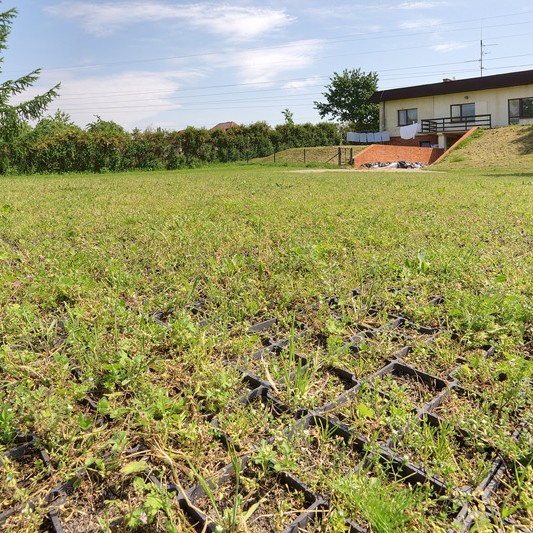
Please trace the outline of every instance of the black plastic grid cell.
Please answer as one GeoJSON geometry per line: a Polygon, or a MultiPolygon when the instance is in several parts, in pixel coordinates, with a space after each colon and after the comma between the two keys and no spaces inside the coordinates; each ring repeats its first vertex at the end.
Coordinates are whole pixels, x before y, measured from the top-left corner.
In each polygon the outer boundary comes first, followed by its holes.
{"type": "MultiPolygon", "coordinates": [[[[333,430],[333,434],[343,439],[347,446],[352,446],[355,452],[359,454],[360,460],[355,467],[354,471],[368,468],[372,472],[374,462],[377,461],[383,465],[390,479],[400,480],[407,485],[414,487],[421,485],[431,488],[435,504],[443,499],[452,507],[456,509],[450,511],[450,521],[457,520],[468,513],[468,509],[462,500],[467,498],[462,498],[450,493],[447,486],[437,478],[429,476],[420,468],[395,455],[393,451],[385,446],[367,449],[365,440],[356,437],[340,425],[337,425],[335,420],[328,416],[310,415],[298,421],[299,431],[313,425],[321,426],[333,430]]],[[[347,531],[368,532],[363,526],[352,519],[348,518],[345,523],[347,531]]],[[[320,495],[326,502],[328,511],[334,510],[330,502],[330,495],[327,491],[320,495]]],[[[318,517],[319,524],[321,519],[327,519],[328,513],[327,511],[318,517]]],[[[316,531],[323,531],[318,527],[316,531]]]]}
{"type": "Polygon", "coordinates": [[[510,437],[516,433],[522,422],[523,410],[511,410],[504,413],[495,402],[489,402],[482,392],[465,389],[456,383],[451,385],[447,394],[442,396],[432,404],[429,411],[442,419],[452,421],[466,432],[477,436],[482,439],[485,437],[490,438],[490,433],[487,429],[502,432],[510,437]],[[486,414],[486,418],[481,418],[473,425],[470,416],[473,412],[478,413],[479,418],[486,414]],[[457,412],[457,408],[454,409],[453,401],[460,403],[461,411],[457,412]]]}
{"type": "MultiPolygon", "coordinates": [[[[404,316],[397,316],[387,323],[373,328],[361,324],[359,333],[348,340],[356,354],[360,344],[379,335],[388,336],[398,349],[390,354],[391,363],[366,377],[371,384],[376,377],[388,375],[410,377],[428,386],[435,394],[431,400],[418,405],[417,418],[429,416],[451,389],[459,390],[453,379],[447,380],[432,376],[404,363],[402,359],[416,342],[421,342],[421,338],[409,339],[409,330],[428,338],[423,342],[430,342],[432,337],[440,332],[439,328],[414,327],[404,316]]],[[[451,497],[448,486],[436,478],[428,477],[422,467],[406,462],[404,458],[396,454],[391,442],[383,442],[379,448],[380,460],[387,463],[393,471],[404,477],[408,483],[429,483],[438,494],[451,497]]],[[[290,343],[289,338],[269,335],[268,331],[278,323],[278,319],[270,318],[250,327],[248,331],[260,335],[264,340],[265,348],[255,353],[254,357],[269,353],[280,354],[290,343]]],[[[286,386],[287,382],[264,379],[244,369],[244,376],[249,385],[258,388],[248,396],[248,400],[266,399],[282,411],[283,404],[275,399],[275,388],[286,386]]],[[[149,469],[144,473],[156,486],[171,493],[175,493],[180,506],[188,507],[186,500],[191,491],[184,491],[182,486],[168,482],[160,477],[156,469],[149,469]]],[[[299,410],[298,416],[308,415],[295,424],[295,427],[327,420],[330,424],[335,422],[328,409],[339,403],[338,397],[334,402],[314,408],[309,416],[306,411],[299,410]]],[[[482,490],[484,495],[492,493],[497,485],[496,481],[503,464],[494,461],[491,472],[478,487],[463,490],[472,493],[482,490]]],[[[341,396],[348,398],[360,387],[360,383],[347,370],[334,368],[333,371],[344,377],[349,386],[341,396]]],[[[297,531],[289,527],[303,528],[310,517],[320,516],[319,510],[325,508],[324,503],[315,493],[315,511],[307,512],[303,521],[296,525],[292,523],[285,531],[297,531]]],[[[83,476],[81,475],[58,487],[56,494],[56,503],[67,497],[75,484],[79,483],[83,476]]],[[[60,513],[51,505],[49,517],[53,529],[61,531],[60,513]]],[[[191,314],[202,318],[206,316],[204,303],[196,302],[188,307],[191,314]]],[[[466,527],[470,510],[466,505],[457,518],[457,522],[466,527]]],[[[97,412],[97,403],[88,395],[82,402],[94,412],[97,412]]],[[[156,312],[153,316],[154,320],[168,326],[168,316],[156,312]]],[[[369,315],[379,316],[381,312],[378,307],[371,307],[366,310],[369,315]]],[[[338,308],[338,299],[332,298],[327,302],[333,311],[338,308]]],[[[365,531],[361,528],[348,520],[347,525],[354,531],[365,531]]],[[[485,357],[490,358],[494,353],[494,347],[486,347],[485,357]]],[[[439,305],[443,301],[441,297],[436,297],[429,304],[439,305]]],[[[307,367],[308,361],[304,358],[300,358],[300,366],[307,367]]],[[[302,328],[296,331],[295,336],[309,333],[302,328]]],[[[342,424],[338,424],[339,435],[347,429],[342,424]]],[[[367,443],[362,439],[357,446],[364,447],[367,443]]],[[[346,438],[353,439],[354,435],[346,432],[346,438]]],[[[98,426],[109,420],[100,418],[98,426]]],[[[466,362],[458,359],[459,364],[466,362]]]]}
{"type": "MultiPolygon", "coordinates": [[[[41,462],[46,471],[34,478],[29,471],[21,482],[25,483],[34,481],[44,486],[50,480],[53,473],[53,469],[50,458],[47,452],[41,445],[37,436],[33,434],[18,434],[14,442],[15,446],[3,452],[0,458],[0,466],[7,460],[23,463],[20,465],[24,472],[24,461],[33,460],[41,462]]],[[[9,508],[3,509],[0,513],[0,530],[10,518],[24,512],[26,508],[33,510],[38,506],[47,510],[47,520],[52,521],[51,514],[55,506],[59,505],[64,502],[66,495],[64,488],[64,484],[60,483],[48,489],[38,497],[32,497],[9,508]]]]}
{"type": "Polygon", "coordinates": [[[441,330],[439,327],[418,326],[406,320],[402,323],[400,327],[391,332],[390,337],[393,342],[403,347],[409,346],[414,347],[414,346],[426,344],[434,342],[441,330]]]}
{"type": "MultiPolygon", "coordinates": [[[[492,344],[485,344],[476,348],[472,348],[473,351],[480,351],[481,358],[489,360],[493,358],[496,353],[496,346],[492,344]]],[[[458,366],[450,373],[451,379],[456,379],[456,376],[462,364],[463,365],[468,365],[468,360],[462,355],[458,357],[456,362],[458,366]]],[[[454,337],[452,334],[452,340],[454,337]]]]}
{"type": "Polygon", "coordinates": [[[353,374],[341,368],[329,365],[315,367],[308,359],[296,353],[290,354],[287,349],[281,348],[277,344],[262,349],[254,353],[249,362],[255,364],[240,367],[245,379],[252,387],[266,387],[272,390],[272,394],[284,403],[289,404],[299,417],[328,403],[344,392],[357,386],[358,382],[353,374]],[[306,391],[298,391],[297,383],[306,384],[306,388],[309,392],[309,397],[305,399],[306,391]],[[272,371],[273,367],[278,368],[282,366],[286,369],[281,377],[272,371]]]}
{"type": "Polygon", "coordinates": [[[409,345],[396,352],[396,360],[399,362],[417,369],[421,372],[436,376],[450,384],[456,382],[453,376],[457,366],[456,359],[446,359],[438,357],[440,350],[453,349],[447,345],[445,340],[441,346],[436,338],[426,343],[420,344],[409,345]]]}
{"type": "MultiPolygon", "coordinates": [[[[44,494],[40,496],[38,504],[48,511],[42,526],[43,530],[59,533],[63,533],[66,527],[71,529],[71,525],[65,522],[64,509],[76,496],[82,484],[87,483],[91,468],[84,466],[75,471],[68,480],[59,482],[44,494]]],[[[15,442],[16,446],[4,452],[0,460],[7,458],[11,460],[23,460],[26,456],[38,454],[42,459],[45,466],[52,472],[51,461],[45,449],[41,447],[39,440],[34,434],[29,435],[18,435],[15,442]]],[[[159,488],[175,496],[176,506],[180,507],[185,491],[183,485],[177,485],[173,482],[165,481],[158,468],[148,461],[143,473],[146,480],[151,482],[159,488]]],[[[26,508],[34,509],[37,504],[36,500],[31,499],[16,507],[4,510],[0,514],[0,528],[13,515],[21,512],[26,508]]],[[[124,451],[124,457],[133,459],[149,449],[143,443],[124,451]]],[[[123,518],[117,518],[110,523],[111,529],[122,529],[124,525],[123,518]]],[[[105,454],[101,460],[105,461],[115,461],[111,454],[105,454]]],[[[89,485],[94,486],[94,481],[90,481],[89,485]]],[[[191,485],[187,484],[185,488],[191,485]]]]}
{"type": "Polygon", "coordinates": [[[420,411],[413,406],[398,402],[398,398],[389,395],[374,388],[367,383],[363,383],[353,389],[348,391],[320,409],[316,410],[317,413],[326,416],[355,436],[359,437],[366,443],[377,443],[385,445],[389,445],[400,437],[402,433],[408,430],[411,424],[414,424],[420,415],[420,411]],[[400,420],[400,414],[405,414],[405,419],[400,420]]]}
{"type": "MultiPolygon", "coordinates": [[[[248,394],[240,398],[235,404],[228,406],[226,412],[218,415],[211,422],[216,433],[229,450],[234,450],[238,452],[242,451],[242,443],[248,449],[257,447],[262,441],[269,442],[275,437],[276,429],[281,433],[286,428],[286,424],[290,422],[292,424],[296,415],[287,405],[279,401],[276,397],[272,396],[271,391],[268,387],[261,386],[253,390],[248,394]],[[255,432],[252,435],[246,436],[244,443],[239,442],[238,438],[227,431],[223,420],[224,415],[239,414],[239,409],[258,410],[260,419],[263,412],[273,420],[273,425],[255,428],[255,432]],[[279,428],[276,424],[279,419],[279,428]]],[[[251,428],[247,427],[244,429],[248,430],[251,428]]]]}
{"type": "MultiPolygon", "coordinates": [[[[533,518],[529,512],[527,516],[516,514],[517,509],[513,507],[513,499],[505,500],[511,498],[510,494],[505,497],[506,487],[510,492],[517,489],[516,480],[513,480],[513,476],[525,471],[531,464],[531,448],[526,445],[523,449],[523,456],[517,459],[510,459],[503,456],[495,461],[492,473],[476,503],[470,510],[464,521],[466,526],[471,526],[476,523],[479,518],[488,519],[495,528],[518,532],[529,533],[533,528],[533,518]],[[504,515],[500,507],[503,503],[508,510],[504,515]]],[[[530,420],[524,420],[514,433],[513,437],[518,443],[524,436],[526,443],[532,441],[530,420]]]]}
{"type": "MultiPolygon", "coordinates": [[[[457,427],[449,425],[450,431],[453,431],[453,435],[457,448],[464,451],[464,456],[467,460],[472,458],[473,454],[477,453],[483,468],[479,470],[474,469],[470,474],[479,479],[477,483],[466,482],[462,485],[453,484],[449,479],[440,478],[435,474],[425,476],[439,480],[441,484],[447,488],[449,494],[463,492],[467,494],[476,493],[482,493],[490,482],[495,469],[499,464],[500,459],[494,448],[484,443],[470,442],[471,437],[469,433],[457,427]]],[[[398,459],[404,462],[409,462],[415,468],[420,471],[425,473],[430,468],[426,461],[421,461],[415,458],[412,462],[405,459],[405,453],[410,449],[405,446],[405,440],[410,438],[414,429],[413,427],[408,437],[404,433],[404,438],[395,443],[391,450],[398,459]]],[[[418,425],[434,429],[436,435],[445,422],[437,417],[428,412],[424,412],[418,421],[418,425]]],[[[457,472],[464,470],[458,466],[457,472]]]]}
{"type": "Polygon", "coordinates": [[[307,333],[308,327],[302,322],[294,318],[284,321],[274,315],[273,317],[254,323],[248,327],[247,332],[249,334],[258,335],[264,347],[272,347],[283,348],[289,345],[291,341],[299,338],[307,333]]]}
{"type": "MultiPolygon", "coordinates": [[[[252,494],[253,498],[246,510],[259,501],[268,501],[268,491],[261,492],[261,482],[267,481],[274,486],[278,486],[288,494],[295,494],[302,502],[293,511],[294,518],[282,529],[283,533],[296,533],[300,531],[304,531],[308,522],[323,510],[324,502],[296,478],[289,473],[270,470],[258,474],[259,467],[254,467],[248,455],[237,460],[240,475],[244,478],[257,480],[258,488],[258,495],[252,494]]],[[[203,480],[186,494],[183,505],[192,525],[199,531],[205,531],[214,533],[217,529],[217,519],[209,516],[207,508],[214,504],[225,508],[236,500],[230,488],[230,496],[225,495],[219,500],[215,500],[219,490],[224,490],[236,481],[235,464],[229,464],[220,475],[213,479],[203,480]]],[[[259,513],[261,509],[260,505],[251,516],[252,520],[255,512],[259,513]]],[[[266,531],[276,531],[273,529],[262,529],[266,531]]]]}
{"type": "MultiPolygon", "coordinates": [[[[84,518],[87,513],[83,511],[79,514],[82,521],[79,525],[75,514],[74,524],[70,523],[72,516],[72,511],[69,507],[75,508],[77,504],[77,498],[84,485],[92,489],[98,487],[98,481],[91,473],[91,467],[84,466],[79,469],[65,482],[59,483],[50,493],[47,497],[49,508],[47,520],[44,525],[47,529],[56,533],[63,533],[65,529],[72,530],[79,527],[88,528],[94,528],[99,527],[96,522],[96,515],[84,518]],[[85,523],[86,520],[95,522],[91,524],[85,523]]],[[[146,460],[146,466],[142,472],[137,472],[134,476],[143,476],[146,481],[152,483],[158,488],[167,492],[175,503],[177,508],[181,507],[185,491],[190,484],[184,486],[164,479],[157,466],[146,460]]],[[[134,460],[149,449],[142,443],[134,447],[124,450],[124,458],[134,460]]],[[[112,520],[109,524],[110,530],[123,530],[125,526],[124,516],[120,516],[112,520]]],[[[116,497],[122,489],[118,486],[111,484],[108,489],[110,498],[116,497]]],[[[102,456],[103,461],[115,461],[111,453],[102,456]]],[[[101,479],[99,483],[103,483],[105,479],[101,479]]],[[[103,506],[100,512],[105,512],[103,506]]],[[[100,501],[102,505],[106,502],[100,501]]]]}
{"type": "Polygon", "coordinates": [[[378,327],[369,327],[364,324],[359,325],[360,332],[350,338],[349,341],[352,346],[354,351],[358,350],[360,345],[367,339],[371,339],[380,335],[390,335],[394,331],[404,324],[406,319],[400,316],[398,317],[393,317],[385,324],[378,327]]]}
{"type": "Polygon", "coordinates": [[[431,408],[432,403],[439,402],[441,397],[446,394],[450,383],[440,378],[418,370],[399,361],[393,361],[388,365],[375,373],[369,378],[369,382],[375,387],[389,394],[392,394],[383,385],[387,379],[393,382],[403,383],[412,391],[414,407],[421,410],[431,408]]]}
{"type": "Polygon", "coordinates": [[[254,388],[262,386],[275,389],[282,387],[289,381],[293,380],[295,372],[304,372],[308,364],[307,359],[297,354],[289,355],[288,351],[278,344],[274,344],[266,347],[253,353],[247,365],[239,367],[245,380],[249,382],[254,388]],[[274,372],[272,368],[276,368],[279,372],[274,372]]]}
{"type": "Polygon", "coordinates": [[[351,449],[364,460],[364,456],[367,454],[365,447],[367,441],[354,434],[341,424],[334,418],[319,412],[315,412],[307,415],[297,421],[293,429],[289,432],[289,436],[293,437],[313,426],[326,429],[329,434],[334,437],[339,437],[351,449]]]}
{"type": "MultiPolygon", "coordinates": [[[[199,327],[203,328],[209,325],[210,321],[207,309],[207,302],[204,300],[199,300],[185,306],[185,308],[196,320],[199,327]]],[[[163,327],[169,327],[170,320],[177,310],[176,306],[163,310],[157,310],[152,313],[151,317],[154,322],[163,327]]]]}
{"type": "Polygon", "coordinates": [[[274,316],[273,318],[267,319],[255,324],[251,325],[248,329],[248,333],[260,333],[269,330],[278,323],[278,319],[274,316]]]}

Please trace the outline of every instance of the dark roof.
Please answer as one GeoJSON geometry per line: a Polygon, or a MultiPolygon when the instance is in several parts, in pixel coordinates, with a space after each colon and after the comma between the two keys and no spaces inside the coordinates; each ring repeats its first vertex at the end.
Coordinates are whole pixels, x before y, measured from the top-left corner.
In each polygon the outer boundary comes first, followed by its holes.
{"type": "Polygon", "coordinates": [[[232,121],[228,122],[219,123],[210,129],[213,130],[220,129],[225,130],[229,129],[232,127],[238,126],[238,124],[232,121]]]}
{"type": "Polygon", "coordinates": [[[482,90],[533,84],[533,70],[524,71],[458,80],[451,80],[430,84],[379,91],[375,92],[370,99],[370,102],[378,103],[384,101],[448,94],[463,92],[482,90]]]}

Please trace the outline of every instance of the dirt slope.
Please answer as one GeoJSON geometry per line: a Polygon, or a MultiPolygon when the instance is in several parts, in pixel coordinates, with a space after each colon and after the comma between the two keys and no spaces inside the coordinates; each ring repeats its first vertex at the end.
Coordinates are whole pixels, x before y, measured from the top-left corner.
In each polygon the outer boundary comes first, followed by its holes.
{"type": "Polygon", "coordinates": [[[433,167],[442,169],[467,168],[494,169],[533,170],[533,125],[517,125],[487,130],[480,130],[479,134],[473,136],[465,141],[447,155],[443,161],[433,167]]]}

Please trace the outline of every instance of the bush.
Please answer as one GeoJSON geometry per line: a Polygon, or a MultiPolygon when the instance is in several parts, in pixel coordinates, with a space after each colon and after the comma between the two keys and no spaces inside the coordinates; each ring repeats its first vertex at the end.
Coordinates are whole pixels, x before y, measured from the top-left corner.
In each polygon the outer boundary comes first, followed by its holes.
{"type": "Polygon", "coordinates": [[[68,116],[58,111],[55,116],[43,119],[32,129],[29,125],[8,150],[10,166],[17,173],[55,173],[91,171],[96,172],[135,170],[155,170],[194,167],[205,164],[240,161],[267,156],[284,149],[294,147],[337,145],[341,142],[341,134],[335,124],[284,124],[273,129],[265,122],[257,122],[247,126],[236,126],[226,130],[210,130],[190,127],[178,132],[169,132],[162,129],[127,132],[118,124],[98,118],[84,130],[73,124],[68,116]]]}

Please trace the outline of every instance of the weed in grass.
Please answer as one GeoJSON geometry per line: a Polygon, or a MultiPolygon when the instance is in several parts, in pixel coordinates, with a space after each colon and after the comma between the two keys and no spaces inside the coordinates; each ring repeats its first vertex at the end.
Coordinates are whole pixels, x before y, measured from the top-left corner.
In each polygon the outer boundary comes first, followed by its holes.
{"type": "Polygon", "coordinates": [[[14,438],[16,437],[17,431],[15,419],[15,414],[11,405],[9,404],[3,404],[0,410],[0,445],[8,445],[13,442],[14,438]]]}
{"type": "Polygon", "coordinates": [[[405,262],[406,267],[414,271],[419,274],[427,274],[430,269],[430,263],[427,259],[427,252],[424,250],[419,250],[417,254],[416,259],[406,259],[405,262]]]}
{"type": "Polygon", "coordinates": [[[463,433],[459,433],[454,426],[447,422],[436,424],[424,419],[420,424],[411,428],[396,445],[399,454],[415,464],[424,468],[428,475],[436,476],[452,488],[460,488],[464,486],[475,488],[486,478],[496,457],[495,451],[484,443],[473,437],[463,433]]]}
{"type": "Polygon", "coordinates": [[[264,440],[268,440],[278,437],[294,423],[294,417],[289,413],[283,412],[273,400],[261,396],[249,401],[249,403],[234,403],[216,417],[216,425],[223,433],[225,437],[241,451],[249,450],[264,440]]]}
{"type": "Polygon", "coordinates": [[[307,361],[296,354],[294,331],[292,327],[289,339],[289,344],[287,349],[283,350],[281,354],[285,363],[282,369],[282,376],[284,392],[281,395],[288,404],[292,406],[301,406],[305,401],[309,388],[314,376],[313,367],[316,362],[309,360],[307,361]]]}
{"type": "Polygon", "coordinates": [[[268,470],[266,471],[252,463],[247,463],[243,466],[240,459],[234,455],[231,470],[219,480],[209,481],[199,478],[201,490],[196,490],[188,497],[189,505],[206,516],[209,523],[216,525],[216,531],[224,532],[251,531],[249,532],[280,531],[297,518],[306,508],[306,497],[304,493],[288,486],[280,475],[268,470]]]}
{"type": "Polygon", "coordinates": [[[376,389],[383,392],[391,398],[399,399],[403,403],[409,403],[414,407],[420,408],[436,397],[436,391],[426,384],[422,379],[415,375],[402,374],[398,375],[392,374],[385,374],[374,379],[372,383],[376,389]]]}
{"type": "Polygon", "coordinates": [[[242,373],[237,369],[231,365],[214,365],[205,365],[201,372],[188,379],[189,383],[185,386],[183,391],[187,399],[189,408],[205,414],[213,414],[217,413],[232,401],[244,395],[250,390],[248,385],[243,379],[242,373]]]}
{"type": "Polygon", "coordinates": [[[365,457],[365,453],[344,433],[340,434],[334,425],[320,419],[307,427],[298,427],[293,434],[274,443],[275,463],[277,469],[290,471],[316,492],[325,495],[328,490],[328,481],[333,477],[342,476],[355,468],[365,457]]]}
{"type": "Polygon", "coordinates": [[[517,442],[514,435],[518,428],[521,418],[513,411],[499,409],[495,399],[488,395],[458,390],[453,390],[447,395],[439,406],[435,409],[434,413],[457,427],[462,428],[509,457],[516,457],[517,449],[517,442]]]}
{"type": "Polygon", "coordinates": [[[402,362],[427,374],[439,377],[443,379],[447,379],[451,372],[456,368],[457,364],[458,352],[452,340],[442,336],[429,343],[413,346],[408,353],[402,356],[402,362]]]}
{"type": "Polygon", "coordinates": [[[331,480],[332,503],[354,522],[372,532],[381,533],[427,531],[438,531],[446,529],[457,510],[453,503],[444,501],[434,494],[429,486],[417,484],[411,485],[387,472],[384,466],[375,463],[353,472],[341,478],[331,480]]]}
{"type": "MultiPolygon", "coordinates": [[[[533,466],[530,460],[529,464],[522,465],[517,463],[512,464],[507,474],[502,481],[501,485],[494,498],[498,511],[495,516],[504,521],[511,519],[520,527],[533,527],[533,466]]],[[[500,522],[500,527],[506,525],[500,522]]]]}
{"type": "Polygon", "coordinates": [[[354,395],[347,398],[346,402],[330,412],[344,424],[357,436],[363,437],[368,441],[373,443],[380,442],[386,442],[390,439],[395,441],[402,430],[407,429],[415,421],[416,412],[410,402],[399,395],[385,396],[376,389],[365,384],[354,395]]]}
{"type": "Polygon", "coordinates": [[[341,368],[352,373],[357,378],[367,377],[376,371],[384,367],[390,360],[394,352],[394,347],[389,341],[385,335],[377,335],[370,339],[364,339],[357,344],[357,349],[354,354],[353,347],[346,343],[342,344],[338,340],[337,342],[328,344],[328,359],[334,367],[341,368]]]}

